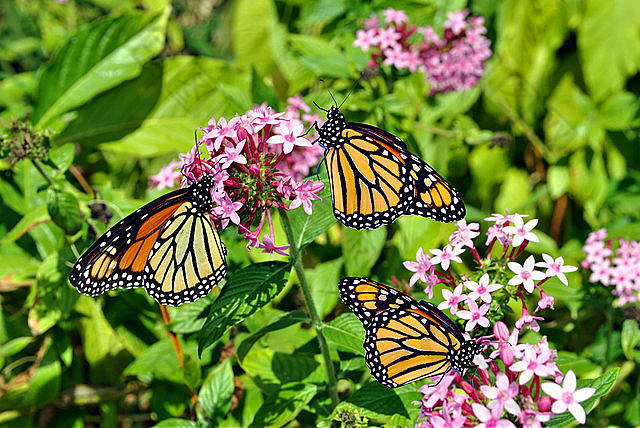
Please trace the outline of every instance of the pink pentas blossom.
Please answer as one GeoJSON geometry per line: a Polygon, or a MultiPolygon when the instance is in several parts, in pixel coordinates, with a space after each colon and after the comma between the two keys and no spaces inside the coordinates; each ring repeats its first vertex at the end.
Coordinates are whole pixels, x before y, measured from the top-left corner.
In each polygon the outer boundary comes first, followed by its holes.
{"type": "Polygon", "coordinates": [[[589,281],[593,283],[597,282],[605,286],[611,286],[613,295],[617,296],[614,306],[622,306],[640,301],[640,243],[634,240],[618,239],[616,249],[616,240],[610,239],[602,241],[608,237],[606,229],[600,229],[589,235],[583,248],[586,256],[582,263],[583,268],[590,270],[589,281]]]}
{"type": "Polygon", "coordinates": [[[480,387],[481,392],[490,400],[488,406],[491,410],[495,407],[499,407],[501,412],[503,409],[515,416],[519,415],[521,410],[514,399],[518,395],[519,389],[518,385],[514,382],[510,382],[508,376],[501,372],[497,372],[496,377],[495,386],[484,385],[480,387]]]}
{"type": "Polygon", "coordinates": [[[472,405],[473,411],[475,415],[481,423],[476,425],[476,428],[516,428],[514,424],[507,419],[501,419],[502,411],[498,406],[490,410],[478,403],[473,403],[472,405]]]}
{"type": "Polygon", "coordinates": [[[553,309],[554,307],[554,297],[547,294],[543,291],[541,290],[540,295],[541,293],[541,297],[538,303],[537,307],[535,311],[536,313],[538,310],[553,309]]]}
{"type": "Polygon", "coordinates": [[[478,324],[483,327],[489,327],[490,324],[488,319],[485,316],[491,306],[488,304],[484,304],[479,308],[477,304],[474,300],[467,299],[468,310],[462,310],[457,312],[457,317],[468,320],[465,327],[465,331],[471,331],[478,324]]]}
{"type": "Polygon", "coordinates": [[[367,64],[371,67],[382,64],[412,71],[420,71],[425,74],[425,78],[431,85],[431,94],[468,89],[474,87],[484,72],[486,60],[491,56],[490,41],[485,35],[484,18],[475,16],[468,17],[468,10],[450,12],[444,26],[444,35],[441,39],[431,27],[418,28],[408,23],[408,16],[402,11],[389,8],[383,11],[386,24],[382,27],[376,15],[365,21],[364,30],[357,30],[354,45],[362,48],[364,52],[371,52],[371,58],[367,64]],[[413,43],[410,38],[415,31],[423,35],[423,39],[413,43]]]}
{"type": "Polygon", "coordinates": [[[563,381],[562,386],[555,383],[545,383],[541,384],[542,390],[555,400],[551,408],[554,413],[559,414],[569,411],[580,423],[584,424],[586,421],[586,415],[583,407],[579,404],[592,396],[595,392],[595,388],[587,387],[576,390],[576,377],[573,371],[569,370],[566,374],[563,381]]]}
{"type": "Polygon", "coordinates": [[[527,347],[524,352],[524,358],[520,361],[516,362],[510,366],[510,370],[517,372],[520,372],[519,383],[522,385],[528,382],[535,375],[540,377],[544,377],[553,374],[553,372],[546,364],[549,358],[549,356],[544,353],[536,353],[533,347],[527,347]]]}
{"type": "Polygon", "coordinates": [[[400,11],[393,9],[391,7],[383,11],[385,18],[385,23],[394,23],[399,25],[408,21],[408,18],[404,11],[400,11]]]}
{"type": "Polygon", "coordinates": [[[411,287],[419,280],[424,283],[428,283],[429,281],[428,274],[430,270],[433,270],[433,265],[430,260],[430,257],[424,253],[422,247],[419,247],[416,254],[416,261],[407,261],[403,262],[404,267],[410,271],[414,272],[409,282],[409,286],[411,287]]]}
{"type": "Polygon", "coordinates": [[[525,260],[523,266],[516,262],[508,262],[508,268],[517,275],[512,277],[508,283],[510,285],[517,285],[522,284],[528,293],[532,293],[534,289],[534,281],[542,280],[546,277],[544,273],[535,270],[535,260],[533,254],[525,260]]]}
{"type": "Polygon", "coordinates": [[[155,188],[159,190],[167,188],[171,189],[175,187],[178,183],[181,176],[180,175],[179,169],[182,164],[177,161],[172,161],[164,167],[156,174],[149,177],[149,184],[150,188],[155,188]]]}
{"type": "Polygon", "coordinates": [[[449,238],[451,245],[458,246],[466,246],[470,248],[474,248],[473,239],[479,236],[479,223],[473,223],[467,224],[466,220],[462,219],[456,223],[457,231],[453,232],[449,238]]]}
{"type": "Polygon", "coordinates": [[[449,309],[451,314],[456,314],[456,312],[460,306],[469,296],[462,294],[463,286],[462,284],[459,284],[452,293],[449,289],[442,289],[442,295],[445,300],[438,305],[438,309],[449,309]]]}
{"type": "Polygon", "coordinates": [[[446,245],[443,250],[437,249],[431,249],[430,252],[435,255],[431,258],[431,262],[434,266],[440,264],[445,271],[449,268],[451,260],[458,263],[462,263],[462,259],[458,256],[465,251],[460,247],[453,247],[450,245],[446,245]]]}
{"type": "Polygon", "coordinates": [[[480,299],[486,303],[490,303],[492,300],[491,293],[502,288],[504,285],[495,283],[493,284],[489,284],[489,275],[485,273],[478,282],[472,281],[466,281],[464,284],[467,289],[471,290],[471,293],[469,293],[469,298],[475,300],[480,299]]]}
{"type": "Polygon", "coordinates": [[[503,229],[505,233],[512,235],[512,240],[511,245],[517,247],[521,245],[524,241],[539,242],[539,239],[532,231],[538,223],[538,219],[533,219],[524,224],[524,220],[519,216],[515,216],[513,220],[513,225],[505,226],[503,229]]]}
{"type": "Polygon", "coordinates": [[[523,315],[515,322],[515,327],[520,330],[525,326],[526,326],[532,330],[537,332],[541,329],[537,321],[545,319],[543,317],[533,316],[527,311],[525,306],[523,309],[523,315]]]}
{"type": "Polygon", "coordinates": [[[292,153],[291,152],[295,146],[303,147],[307,147],[311,146],[311,142],[302,136],[304,132],[304,126],[300,123],[281,123],[276,129],[276,135],[271,136],[267,141],[267,144],[282,144],[284,154],[292,153]]]}
{"type": "MultiPolygon", "coordinates": [[[[187,186],[200,179],[204,174],[213,176],[213,184],[210,190],[213,203],[212,215],[218,228],[224,228],[231,224],[238,224],[238,232],[246,238],[248,249],[258,247],[268,252],[283,254],[286,246],[276,245],[270,209],[290,210],[302,205],[306,214],[312,214],[312,201],[320,199],[318,193],[324,185],[319,182],[302,180],[322,157],[323,149],[316,146],[311,147],[310,139],[303,136],[305,124],[300,118],[300,109],[307,114],[311,111],[299,95],[289,99],[292,104],[287,107],[287,111],[292,117],[288,119],[286,113],[276,113],[264,103],[241,115],[237,115],[229,120],[223,117],[209,120],[206,127],[201,128],[203,135],[188,153],[180,154],[180,164],[170,164],[171,169],[179,168],[182,176],[181,185],[187,186]],[[271,232],[260,241],[261,232],[267,218],[271,232]],[[200,146],[206,147],[208,153],[201,153],[200,146]],[[257,226],[253,223],[256,219],[260,220],[257,226]]],[[[163,169],[161,175],[151,177],[150,184],[155,187],[172,185],[168,171],[163,169]]]]}
{"type": "Polygon", "coordinates": [[[315,182],[312,180],[307,180],[303,183],[296,183],[293,188],[293,194],[295,195],[295,199],[291,203],[289,207],[290,209],[294,209],[301,205],[303,206],[304,210],[308,215],[312,215],[312,206],[311,201],[316,200],[322,200],[317,194],[324,188],[324,183],[320,182],[315,182]]]}
{"type": "Polygon", "coordinates": [[[554,258],[548,254],[542,253],[542,257],[544,260],[544,262],[537,262],[535,266],[545,268],[547,269],[545,273],[547,277],[551,277],[555,276],[566,286],[568,286],[568,281],[565,273],[572,272],[576,271],[578,268],[574,266],[564,265],[564,261],[563,257],[559,257],[554,260],[554,258]]]}

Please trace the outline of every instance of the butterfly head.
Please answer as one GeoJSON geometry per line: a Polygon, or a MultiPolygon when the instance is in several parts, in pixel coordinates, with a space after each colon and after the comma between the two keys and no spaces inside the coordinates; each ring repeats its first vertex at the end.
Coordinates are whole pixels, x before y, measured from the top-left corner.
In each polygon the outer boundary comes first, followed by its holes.
{"type": "Polygon", "coordinates": [[[467,368],[473,367],[473,360],[477,354],[479,354],[482,349],[483,345],[473,340],[466,340],[457,351],[451,353],[450,357],[451,369],[460,372],[467,368]]]}
{"type": "Polygon", "coordinates": [[[193,193],[193,204],[199,211],[204,212],[209,212],[213,207],[213,203],[210,190],[214,184],[214,175],[204,174],[200,180],[196,182],[191,186],[191,190],[193,193]]]}
{"type": "Polygon", "coordinates": [[[329,109],[327,113],[327,120],[318,130],[321,145],[326,148],[334,147],[342,145],[347,140],[342,135],[342,130],[348,126],[344,116],[335,105],[329,109]]]}

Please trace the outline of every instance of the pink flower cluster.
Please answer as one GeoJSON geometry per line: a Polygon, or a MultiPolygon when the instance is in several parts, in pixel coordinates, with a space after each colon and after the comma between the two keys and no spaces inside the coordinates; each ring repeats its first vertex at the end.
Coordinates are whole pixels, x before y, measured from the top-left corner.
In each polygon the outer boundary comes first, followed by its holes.
{"type": "Polygon", "coordinates": [[[301,206],[308,215],[312,215],[312,201],[320,199],[318,192],[324,188],[324,183],[303,179],[322,156],[323,150],[310,144],[314,136],[304,137],[305,127],[321,121],[317,116],[308,114],[310,109],[299,96],[287,99],[290,104],[284,113],[277,113],[265,104],[258,106],[242,115],[237,115],[228,121],[223,116],[217,120],[211,117],[207,126],[201,129],[204,134],[188,154],[180,154],[180,162],[173,161],[149,179],[150,186],[160,189],[176,187],[180,179],[183,187],[197,181],[205,174],[214,175],[214,185],[211,190],[214,207],[212,213],[219,228],[224,228],[231,224],[238,225],[238,231],[248,242],[248,248],[255,247],[269,253],[287,254],[288,245],[276,246],[271,213],[272,207],[288,210],[301,206]],[[265,234],[261,243],[259,237],[266,218],[269,222],[269,233],[265,234]],[[203,144],[207,150],[203,157],[201,149],[203,144]],[[257,227],[252,230],[255,219],[259,219],[257,227]],[[301,117],[300,110],[305,112],[301,117]]]}
{"type": "Polygon", "coordinates": [[[614,253],[612,241],[607,239],[607,230],[603,228],[590,234],[583,249],[586,255],[581,266],[591,271],[589,282],[599,282],[606,286],[615,286],[611,293],[618,297],[615,304],[619,306],[640,301],[640,243],[634,240],[628,241],[624,239],[618,239],[618,247],[614,253]]]}
{"type": "Polygon", "coordinates": [[[495,306],[499,307],[514,296],[522,302],[522,315],[516,323],[517,328],[527,327],[539,332],[538,321],[544,318],[531,315],[525,301],[525,295],[533,293],[537,289],[541,294],[535,311],[553,308],[554,299],[542,290],[541,285],[555,275],[563,284],[569,285],[565,273],[576,271],[578,267],[565,265],[562,257],[555,258],[546,254],[541,254],[544,261],[536,262],[533,255],[529,255],[522,264],[515,261],[522,253],[528,242],[540,242],[533,230],[539,221],[535,218],[525,223],[523,215],[515,213],[510,215],[494,214],[484,220],[494,223],[488,228],[486,244],[487,248],[485,258],[481,259],[473,240],[480,235],[478,222],[468,224],[464,219],[456,223],[457,229],[449,238],[450,243],[442,249],[430,249],[431,256],[424,253],[421,247],[417,250],[416,261],[404,261],[404,266],[414,273],[408,283],[411,288],[417,281],[426,284],[425,291],[431,300],[434,285],[440,283],[450,288],[441,290],[444,300],[438,307],[442,310],[447,309],[460,318],[467,320],[465,328],[468,332],[478,325],[487,328],[490,323],[487,316],[493,300],[492,293],[498,292],[499,300],[495,306]],[[503,246],[502,258],[495,262],[512,272],[508,275],[496,275],[492,282],[488,273],[484,272],[477,281],[468,279],[457,281],[450,269],[451,263],[463,263],[461,256],[468,248],[474,259],[483,270],[490,264],[492,250],[497,241],[503,246]],[[544,272],[535,268],[544,268],[544,272]]]}
{"type": "Polygon", "coordinates": [[[556,364],[557,352],[550,348],[545,338],[535,344],[519,343],[519,331],[516,327],[510,335],[507,325],[500,321],[493,328],[495,340],[486,342],[492,351],[488,361],[480,354],[474,361],[478,366],[477,375],[472,376],[472,382],[465,381],[458,373],[452,372],[444,376],[436,386],[426,385],[418,390],[424,394],[421,404],[420,418],[414,427],[419,428],[459,428],[472,426],[478,428],[514,428],[518,426],[526,428],[539,428],[553,416],[568,411],[581,423],[585,423],[586,413],[579,403],[589,398],[596,392],[592,387],[576,389],[576,376],[570,369],[564,376],[556,364]],[[542,383],[542,378],[550,378],[551,381],[542,383]]]}
{"type": "Polygon", "coordinates": [[[448,13],[444,26],[444,38],[440,38],[431,26],[420,28],[408,25],[408,18],[404,12],[389,8],[382,12],[385,16],[385,24],[383,29],[375,13],[365,22],[364,29],[358,30],[353,45],[358,46],[365,52],[372,51],[368,66],[373,67],[381,64],[394,66],[399,69],[407,68],[412,72],[417,70],[423,72],[427,81],[432,85],[431,94],[469,89],[475,86],[484,72],[486,61],[491,57],[490,40],[484,36],[486,30],[483,17],[477,16],[468,17],[468,9],[448,13]],[[418,42],[412,43],[409,39],[416,31],[423,36],[418,42]]]}

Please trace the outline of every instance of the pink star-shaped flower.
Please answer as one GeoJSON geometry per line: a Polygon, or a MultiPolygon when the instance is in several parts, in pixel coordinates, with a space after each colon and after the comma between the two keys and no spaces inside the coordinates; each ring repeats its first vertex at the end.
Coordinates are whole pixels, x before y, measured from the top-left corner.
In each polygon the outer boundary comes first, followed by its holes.
{"type": "Polygon", "coordinates": [[[440,264],[444,270],[448,269],[451,261],[455,261],[458,263],[462,263],[461,258],[457,256],[465,251],[460,247],[453,247],[450,245],[446,245],[443,250],[437,249],[431,249],[430,252],[435,255],[431,259],[431,263],[434,265],[440,264]]]}
{"type": "Polygon", "coordinates": [[[295,195],[295,199],[290,203],[289,209],[294,209],[302,205],[304,210],[307,215],[312,215],[312,200],[321,200],[322,198],[316,194],[324,188],[324,182],[315,182],[309,179],[303,183],[299,183],[293,187],[292,193],[295,195]]]}
{"type": "Polygon", "coordinates": [[[530,230],[534,229],[538,222],[538,219],[533,219],[524,224],[524,221],[520,215],[513,217],[513,225],[506,226],[503,228],[504,232],[512,236],[512,245],[516,247],[520,246],[525,240],[533,242],[539,242],[539,238],[530,230]]]}
{"type": "Polygon", "coordinates": [[[401,38],[402,34],[393,27],[389,27],[386,29],[378,31],[378,40],[380,44],[380,48],[383,50],[395,47],[397,45],[397,41],[401,38]]]}
{"type": "Polygon", "coordinates": [[[438,309],[449,309],[451,314],[455,314],[458,309],[460,304],[464,302],[469,296],[462,294],[463,286],[464,285],[460,284],[452,292],[446,288],[442,290],[442,295],[445,300],[438,305],[438,309]]]}
{"type": "Polygon", "coordinates": [[[509,262],[508,266],[516,275],[511,278],[508,283],[510,285],[517,285],[522,284],[527,292],[531,293],[534,289],[534,281],[542,280],[547,276],[542,272],[534,270],[535,264],[535,260],[533,255],[530,255],[525,261],[523,266],[516,262],[509,262]]]}
{"type": "Polygon", "coordinates": [[[213,213],[221,218],[222,229],[226,227],[229,221],[229,220],[235,224],[240,224],[240,219],[237,211],[241,209],[244,203],[238,202],[233,202],[226,193],[223,198],[219,201],[220,205],[213,208],[213,213]]]}
{"type": "Polygon", "coordinates": [[[276,128],[276,135],[270,137],[267,141],[268,144],[283,144],[283,153],[287,154],[291,152],[295,146],[302,146],[307,147],[311,146],[311,142],[305,138],[301,136],[304,132],[303,124],[298,122],[296,123],[290,123],[286,124],[282,123],[276,128]]]}
{"type": "Polygon", "coordinates": [[[503,287],[503,285],[497,283],[489,284],[489,275],[485,273],[478,282],[472,281],[466,281],[464,284],[466,288],[472,291],[469,295],[470,299],[476,300],[480,298],[484,302],[489,304],[492,300],[491,293],[503,287]]]}
{"type": "Polygon", "coordinates": [[[408,18],[404,11],[400,10],[396,10],[390,7],[382,12],[385,17],[385,22],[390,23],[401,24],[408,21],[408,18]]]}
{"type": "Polygon", "coordinates": [[[280,246],[276,245],[274,241],[275,241],[274,237],[266,233],[263,237],[263,242],[257,247],[263,249],[262,253],[270,253],[273,257],[273,253],[282,254],[280,255],[289,256],[289,254],[284,250],[289,249],[290,245],[284,245],[280,246]]]}
{"type": "Polygon", "coordinates": [[[410,279],[409,286],[412,287],[419,280],[424,283],[429,283],[427,275],[430,269],[432,271],[433,266],[428,255],[424,254],[422,247],[419,247],[416,254],[416,262],[412,261],[407,261],[403,262],[404,267],[414,273],[410,279]]]}
{"type": "Polygon", "coordinates": [[[587,387],[576,390],[576,377],[573,371],[569,370],[566,374],[563,381],[562,386],[549,382],[541,384],[542,389],[546,394],[555,399],[551,409],[554,414],[561,414],[568,410],[581,424],[585,424],[586,416],[584,409],[579,403],[584,401],[591,397],[595,392],[595,388],[587,387]]]}
{"type": "Polygon", "coordinates": [[[227,169],[230,165],[234,163],[243,164],[247,164],[247,159],[242,153],[245,143],[244,141],[239,143],[234,147],[231,144],[225,147],[225,151],[226,153],[225,157],[225,161],[221,167],[223,169],[227,169]]]}
{"type": "Polygon", "coordinates": [[[475,428],[516,428],[512,422],[506,419],[501,419],[502,409],[496,406],[491,411],[482,405],[474,402],[472,405],[473,412],[481,423],[476,425],[475,428]]]}
{"type": "Polygon", "coordinates": [[[566,286],[568,286],[568,281],[566,277],[565,273],[569,272],[573,272],[577,270],[577,267],[568,265],[564,265],[563,257],[559,257],[554,260],[549,254],[542,253],[542,257],[544,260],[544,262],[537,262],[535,266],[545,268],[547,269],[545,273],[547,277],[557,276],[560,281],[566,286]]]}
{"type": "Polygon", "coordinates": [[[520,412],[520,408],[515,401],[514,397],[518,396],[519,388],[515,382],[510,382],[507,376],[501,372],[496,373],[496,386],[481,385],[480,387],[481,392],[490,400],[488,407],[492,409],[497,406],[501,412],[503,408],[513,415],[517,416],[520,412]]]}
{"type": "Polygon", "coordinates": [[[515,327],[520,330],[526,325],[532,330],[538,332],[540,329],[539,325],[537,321],[545,319],[543,317],[533,316],[526,310],[521,317],[515,322],[515,327]]]}
{"type": "Polygon", "coordinates": [[[544,352],[537,354],[534,350],[533,345],[529,345],[524,352],[524,358],[520,361],[516,362],[510,366],[510,371],[521,372],[519,379],[519,384],[522,385],[526,384],[532,378],[534,374],[540,377],[548,376],[554,373],[546,364],[549,358],[548,353],[544,352]]]}
{"type": "Polygon", "coordinates": [[[449,238],[451,244],[455,246],[466,246],[470,248],[474,247],[472,240],[479,235],[479,223],[473,223],[467,224],[466,220],[461,220],[456,223],[457,231],[452,234],[449,238]]]}
{"type": "Polygon", "coordinates": [[[467,302],[469,310],[462,310],[457,312],[457,317],[468,320],[465,327],[465,331],[470,331],[478,324],[484,327],[489,327],[490,324],[488,319],[484,316],[488,311],[491,305],[487,304],[483,304],[479,309],[477,304],[474,300],[468,299],[467,302]]]}
{"type": "Polygon", "coordinates": [[[353,43],[353,47],[360,47],[365,53],[369,50],[371,46],[377,45],[379,41],[377,36],[378,30],[376,29],[370,29],[368,30],[360,30],[356,31],[356,39],[353,43]]]}

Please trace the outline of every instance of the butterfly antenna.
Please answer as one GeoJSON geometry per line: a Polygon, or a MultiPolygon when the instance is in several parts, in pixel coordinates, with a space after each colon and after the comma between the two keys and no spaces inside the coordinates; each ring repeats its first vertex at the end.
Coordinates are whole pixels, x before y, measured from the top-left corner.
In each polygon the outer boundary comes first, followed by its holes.
{"type": "Polygon", "coordinates": [[[334,106],[338,107],[337,101],[335,99],[331,91],[329,90],[331,89],[327,89],[334,103],[334,106]]]}
{"type": "Polygon", "coordinates": [[[318,109],[323,111],[327,113],[328,113],[328,109],[323,108],[318,105],[314,100],[313,103],[318,109]]]}
{"type": "Polygon", "coordinates": [[[363,78],[364,72],[361,72],[359,77],[353,84],[351,88],[347,94],[338,108],[339,110],[342,106],[346,101],[362,78],[363,78]]]}

